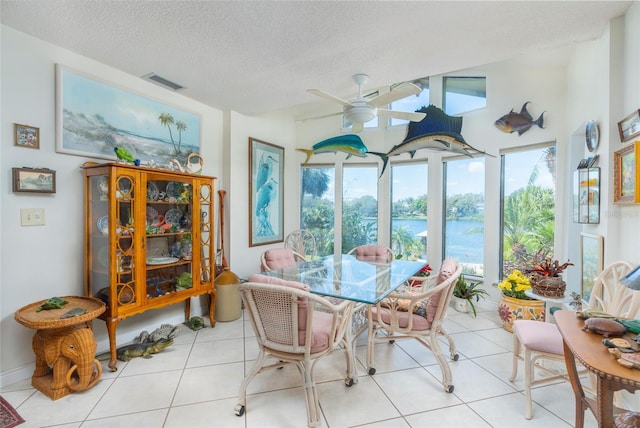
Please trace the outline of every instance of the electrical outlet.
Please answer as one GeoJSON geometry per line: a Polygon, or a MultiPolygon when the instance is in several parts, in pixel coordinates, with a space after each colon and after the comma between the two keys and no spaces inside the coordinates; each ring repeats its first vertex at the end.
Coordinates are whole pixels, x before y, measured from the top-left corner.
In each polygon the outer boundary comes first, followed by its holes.
{"type": "Polygon", "coordinates": [[[21,226],[41,226],[45,224],[45,217],[44,208],[24,208],[20,210],[21,212],[21,226]]]}

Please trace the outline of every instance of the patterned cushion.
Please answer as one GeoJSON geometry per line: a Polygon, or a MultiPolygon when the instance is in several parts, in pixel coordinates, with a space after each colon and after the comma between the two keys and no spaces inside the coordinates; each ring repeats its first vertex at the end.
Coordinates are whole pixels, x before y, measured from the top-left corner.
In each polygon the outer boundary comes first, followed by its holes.
{"type": "MultiPolygon", "coordinates": [[[[413,304],[411,311],[414,314],[427,318],[428,306],[429,300],[427,299],[414,300],[406,299],[399,299],[395,302],[395,306],[398,311],[409,312],[409,305],[413,304]]],[[[392,303],[390,299],[386,299],[381,302],[381,306],[387,307],[391,307],[392,303]]],[[[420,291],[409,291],[404,294],[411,296],[416,296],[424,293],[420,291]]]]}

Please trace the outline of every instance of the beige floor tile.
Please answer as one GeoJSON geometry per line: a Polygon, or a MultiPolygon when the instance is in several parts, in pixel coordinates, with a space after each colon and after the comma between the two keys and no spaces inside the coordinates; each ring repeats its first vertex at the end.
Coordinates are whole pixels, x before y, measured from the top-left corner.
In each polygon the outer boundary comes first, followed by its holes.
{"type": "Polygon", "coordinates": [[[434,427],[443,428],[464,428],[469,427],[478,428],[489,427],[491,426],[478,415],[465,405],[454,406],[406,416],[406,419],[412,428],[430,428],[434,427]]]}
{"type": "Polygon", "coordinates": [[[175,393],[172,404],[176,406],[190,404],[219,399],[237,397],[238,392],[238,388],[244,377],[243,366],[242,362],[212,365],[185,369],[180,380],[175,393]]]}

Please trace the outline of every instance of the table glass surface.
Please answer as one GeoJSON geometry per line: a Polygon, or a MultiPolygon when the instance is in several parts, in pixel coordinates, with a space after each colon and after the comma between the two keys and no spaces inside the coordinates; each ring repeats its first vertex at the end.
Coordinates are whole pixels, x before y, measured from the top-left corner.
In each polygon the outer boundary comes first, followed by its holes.
{"type": "Polygon", "coordinates": [[[407,280],[426,264],[417,261],[395,260],[389,263],[359,260],[352,255],[331,255],[322,258],[298,263],[284,268],[262,273],[264,274],[286,280],[297,281],[309,285],[311,293],[371,304],[377,303],[407,280]]]}

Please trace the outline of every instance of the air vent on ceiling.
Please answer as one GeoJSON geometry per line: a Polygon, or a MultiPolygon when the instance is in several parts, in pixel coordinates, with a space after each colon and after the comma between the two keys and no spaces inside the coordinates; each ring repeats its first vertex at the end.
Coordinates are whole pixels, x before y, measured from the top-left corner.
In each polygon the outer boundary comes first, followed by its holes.
{"type": "Polygon", "coordinates": [[[141,77],[145,79],[169,89],[176,91],[183,89],[184,87],[180,85],[162,77],[155,74],[155,73],[151,73],[141,77]]]}

